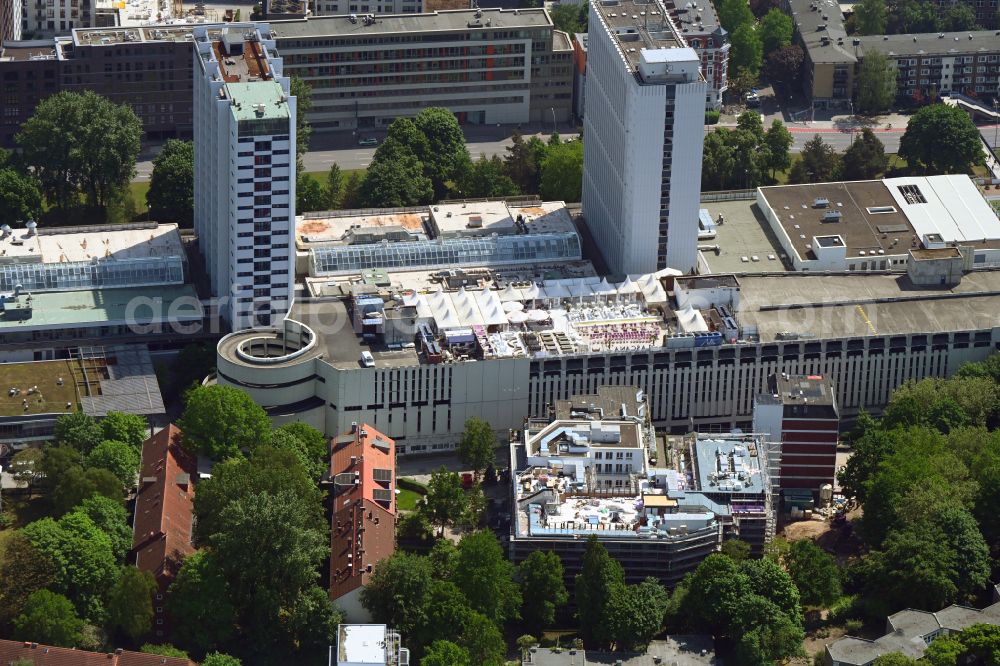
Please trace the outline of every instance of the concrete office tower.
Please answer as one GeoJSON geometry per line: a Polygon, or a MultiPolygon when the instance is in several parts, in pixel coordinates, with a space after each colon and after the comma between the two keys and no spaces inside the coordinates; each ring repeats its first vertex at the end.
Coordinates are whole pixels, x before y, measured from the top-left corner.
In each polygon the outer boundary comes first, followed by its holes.
{"type": "Polygon", "coordinates": [[[649,273],[668,266],[688,273],[696,267],[698,220],[705,104],[708,87],[699,72],[700,59],[695,51],[686,44],[659,0],[648,2],[633,0],[597,0],[591,3],[584,130],[583,213],[589,229],[611,272],[623,274],[649,273]]]}
{"type": "Polygon", "coordinates": [[[22,0],[0,0],[0,42],[19,40],[22,38],[22,17],[23,5],[22,0]]]}
{"type": "Polygon", "coordinates": [[[268,24],[199,28],[195,33],[196,46],[194,99],[195,157],[195,225],[214,297],[220,297],[220,314],[233,329],[273,326],[288,312],[293,290],[292,232],[295,217],[296,99],[289,95],[289,79],[284,76],[268,24]]]}

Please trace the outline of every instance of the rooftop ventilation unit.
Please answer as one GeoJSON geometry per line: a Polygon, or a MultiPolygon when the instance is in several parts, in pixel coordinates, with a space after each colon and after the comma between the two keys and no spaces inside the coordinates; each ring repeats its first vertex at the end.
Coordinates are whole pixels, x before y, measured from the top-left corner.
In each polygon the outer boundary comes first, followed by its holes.
{"type": "Polygon", "coordinates": [[[842,217],[842,213],[839,211],[832,210],[824,213],[822,220],[824,222],[838,222],[842,217]]]}

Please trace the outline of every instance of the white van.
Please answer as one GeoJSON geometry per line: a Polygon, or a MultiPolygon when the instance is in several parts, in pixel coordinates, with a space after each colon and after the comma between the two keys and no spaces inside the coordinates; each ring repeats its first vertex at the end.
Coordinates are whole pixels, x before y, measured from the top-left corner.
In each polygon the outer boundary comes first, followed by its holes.
{"type": "Polygon", "coordinates": [[[374,359],[371,353],[367,351],[362,351],[360,355],[360,361],[362,366],[367,368],[374,367],[375,363],[374,359]]]}

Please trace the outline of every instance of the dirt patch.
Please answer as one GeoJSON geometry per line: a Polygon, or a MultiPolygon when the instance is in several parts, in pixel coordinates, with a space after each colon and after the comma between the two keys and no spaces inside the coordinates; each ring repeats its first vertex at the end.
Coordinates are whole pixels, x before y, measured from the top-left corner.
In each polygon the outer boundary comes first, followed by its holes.
{"type": "Polygon", "coordinates": [[[808,657],[800,657],[790,660],[787,664],[797,666],[810,666],[813,662],[813,657],[818,653],[822,653],[827,645],[844,636],[847,633],[843,627],[828,627],[821,631],[823,637],[819,637],[812,633],[808,633],[802,647],[808,657]]]}
{"type": "Polygon", "coordinates": [[[826,520],[803,520],[791,523],[785,526],[783,533],[784,538],[790,542],[809,539],[810,540],[816,540],[823,535],[830,531],[831,527],[830,522],[826,520]]]}

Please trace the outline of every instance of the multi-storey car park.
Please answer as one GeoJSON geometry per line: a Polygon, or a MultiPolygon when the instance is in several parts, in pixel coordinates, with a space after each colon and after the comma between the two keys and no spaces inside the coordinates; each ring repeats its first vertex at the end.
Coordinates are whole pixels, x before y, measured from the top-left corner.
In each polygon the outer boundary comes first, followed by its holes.
{"type": "MultiPolygon", "coordinates": [[[[420,270],[360,264],[337,274],[309,275],[287,318],[270,329],[234,332],[218,346],[218,382],[243,388],[278,421],[302,419],[331,435],[349,430],[352,422],[366,422],[395,440],[399,455],[453,448],[470,416],[486,418],[499,432],[522,428],[524,415],[545,415],[548,405],[606,384],[635,386],[648,396],[652,423],[679,432],[711,427],[751,429],[754,399],[768,390],[767,379],[772,374],[821,375],[831,380],[842,418],[850,418],[862,407],[877,412],[897,386],[910,379],[950,375],[964,362],[982,360],[1000,344],[995,312],[1000,302],[1000,270],[971,270],[957,247],[938,250],[913,250],[904,270],[856,273],[678,276],[675,271],[607,278],[596,275],[588,262],[549,255],[505,264],[485,255],[477,267],[424,264],[420,270]]],[[[433,210],[423,212],[357,211],[356,232],[366,235],[365,218],[387,227],[412,225],[406,218],[417,214],[426,231],[433,210]]],[[[300,232],[296,247],[304,266],[324,250],[322,241],[311,247],[300,232]]],[[[377,240],[378,256],[394,255],[393,242],[377,240]]],[[[430,252],[448,239],[430,238],[416,245],[430,252]]],[[[478,205],[468,203],[468,222],[478,205]]]]}

